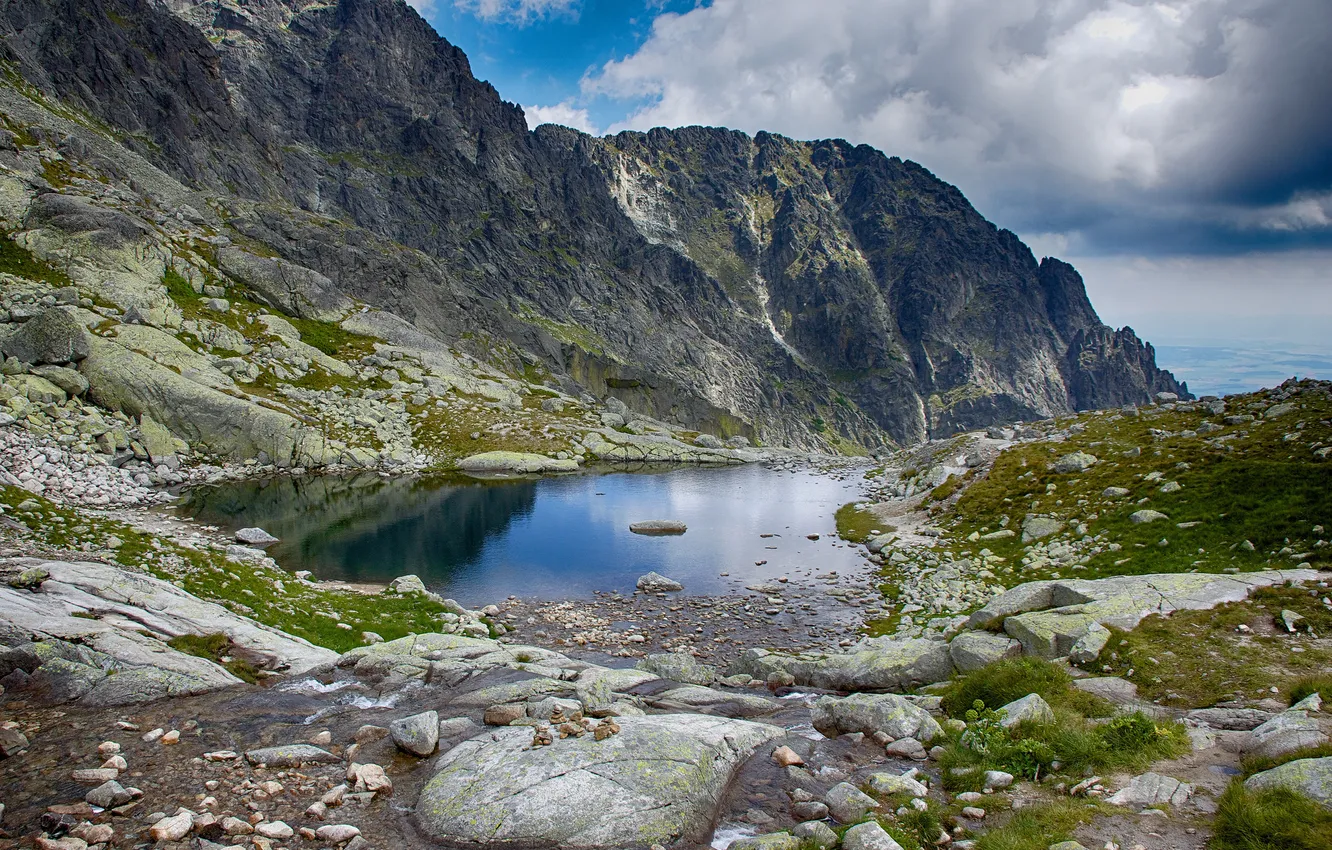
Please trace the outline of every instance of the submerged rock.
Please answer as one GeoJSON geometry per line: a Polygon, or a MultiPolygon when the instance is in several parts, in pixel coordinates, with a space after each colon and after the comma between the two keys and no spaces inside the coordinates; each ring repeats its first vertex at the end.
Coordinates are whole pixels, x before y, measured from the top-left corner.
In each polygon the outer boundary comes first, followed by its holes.
{"type": "Polygon", "coordinates": [[[440,758],[437,774],[424,787],[417,806],[417,818],[426,835],[441,841],[487,845],[522,844],[567,848],[618,848],[704,839],[712,825],[722,796],[736,769],[762,744],[784,734],[781,728],[751,722],[690,715],[658,715],[619,719],[620,733],[598,741],[591,735],[555,740],[551,746],[532,748],[533,732],[526,728],[499,728],[462,743],[440,758]],[[595,805],[573,805],[578,800],[595,801],[595,805]]]}

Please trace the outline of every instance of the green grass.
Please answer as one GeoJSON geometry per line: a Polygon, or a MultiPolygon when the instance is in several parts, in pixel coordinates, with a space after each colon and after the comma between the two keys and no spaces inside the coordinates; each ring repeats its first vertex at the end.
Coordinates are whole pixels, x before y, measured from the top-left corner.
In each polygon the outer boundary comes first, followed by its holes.
{"type": "Polygon", "coordinates": [[[984,770],[996,769],[1034,780],[1053,771],[1075,775],[1085,770],[1140,769],[1159,759],[1172,757],[1188,751],[1187,737],[1182,727],[1174,723],[1157,723],[1138,712],[1098,723],[1088,719],[1109,714],[1109,703],[1073,688],[1068,673],[1040,659],[1021,658],[1000,661],[956,679],[944,693],[944,710],[967,723],[966,733],[951,733],[940,761],[945,787],[951,790],[980,790],[984,770]],[[1040,724],[1025,722],[1007,730],[1001,725],[1003,705],[1031,693],[1038,693],[1054,710],[1054,722],[1040,724]]]}
{"type": "Polygon", "coordinates": [[[243,681],[253,683],[258,682],[258,669],[248,662],[233,655],[235,649],[227,635],[220,633],[204,635],[185,634],[168,639],[167,644],[178,651],[212,661],[218,664],[243,681]]]}
{"type": "Polygon", "coordinates": [[[230,561],[219,551],[189,549],[116,521],[62,507],[19,488],[0,485],[0,501],[7,517],[25,526],[33,539],[53,548],[78,549],[84,541],[99,545],[110,534],[124,542],[114,553],[114,561],[173,583],[200,598],[216,601],[233,611],[340,653],[362,645],[361,632],[372,631],[389,641],[405,635],[438,632],[444,607],[421,597],[361,593],[300,583],[282,569],[230,561]],[[35,509],[19,510],[17,506],[30,499],[38,503],[35,509]],[[284,583],[279,593],[275,581],[284,583]]]}
{"type": "Polygon", "coordinates": [[[1105,701],[1072,687],[1072,677],[1057,665],[1039,658],[1021,657],[1000,660],[954,679],[942,693],[942,707],[950,717],[962,718],[977,700],[995,709],[1031,693],[1037,693],[1053,707],[1067,707],[1088,716],[1105,716],[1111,709],[1105,701]]]}
{"type": "Polygon", "coordinates": [[[1252,755],[1244,757],[1241,762],[1241,770],[1245,777],[1268,770],[1289,762],[1305,759],[1332,757],[1332,744],[1324,744],[1319,746],[1307,747],[1292,751],[1276,756],[1262,756],[1252,755]]]}
{"type": "Polygon", "coordinates": [[[1004,822],[981,835],[977,841],[976,850],[1044,850],[1052,844],[1072,839],[1073,832],[1078,826],[1091,820],[1096,813],[1096,807],[1071,800],[1063,799],[1015,810],[1004,822]]]}
{"type": "Polygon", "coordinates": [[[71,286],[72,282],[66,273],[47,262],[36,257],[27,249],[15,242],[10,234],[0,232],[0,271],[14,276],[47,283],[54,287],[71,286]]]}
{"type": "Polygon", "coordinates": [[[1112,636],[1098,659],[1085,667],[1098,675],[1119,675],[1135,683],[1142,698],[1181,708],[1210,706],[1226,700],[1270,695],[1271,687],[1291,693],[1319,681],[1328,685],[1326,670],[1332,667],[1332,650],[1305,633],[1290,635],[1273,623],[1284,608],[1302,614],[1318,635],[1332,632],[1332,614],[1321,602],[1321,597],[1304,588],[1276,587],[1257,590],[1244,602],[1226,604],[1206,611],[1178,611],[1168,617],[1148,616],[1130,633],[1112,629],[1112,636]],[[1250,629],[1247,633],[1236,631],[1241,625],[1250,629]]]}
{"type": "Polygon", "coordinates": [[[836,511],[835,518],[838,536],[850,543],[862,543],[874,536],[876,532],[882,535],[896,530],[867,510],[862,509],[862,503],[853,502],[844,505],[836,511]]]}
{"type": "Polygon", "coordinates": [[[1209,846],[1210,850],[1326,850],[1332,846],[1332,812],[1300,794],[1284,789],[1247,790],[1237,779],[1219,799],[1213,837],[1209,846]]]}
{"type": "Polygon", "coordinates": [[[1332,702],[1332,674],[1323,673],[1304,677],[1296,681],[1290,690],[1290,701],[1292,705],[1317,692],[1325,703],[1332,702]]]}
{"type": "MultiPolygon", "coordinates": [[[[1314,553],[1309,563],[1327,563],[1328,549],[1315,549],[1314,525],[1332,526],[1332,464],[1314,460],[1311,446],[1332,443],[1332,402],[1313,393],[1301,393],[1296,400],[1305,407],[1268,421],[1227,426],[1208,436],[1160,436],[1160,432],[1178,433],[1196,428],[1205,420],[1221,426],[1223,418],[1199,408],[1192,411],[1153,409],[1136,418],[1098,411],[1056,423],[1062,427],[1076,422],[1084,428],[1061,443],[1037,442],[1020,444],[1003,451],[987,474],[976,479],[940,519],[949,540],[960,541],[974,531],[995,530],[1003,516],[1016,523],[1029,513],[1043,513],[1087,524],[1089,534],[1120,544],[1122,551],[1105,551],[1087,559],[1079,577],[1234,568],[1244,570],[1296,565],[1279,550],[1314,553]],[[1099,457],[1099,462],[1081,473],[1056,473],[1048,468],[1059,456],[1082,450],[1099,457]],[[1170,521],[1134,525],[1127,517],[1143,507],[1165,512],[1170,521]],[[1101,495],[1110,485],[1129,489],[1130,496],[1118,499],[1101,495]],[[1176,481],[1183,489],[1160,493],[1162,483],[1176,481]],[[1254,545],[1254,552],[1237,546],[1247,539],[1254,545]],[[1231,438],[1216,445],[1208,441],[1219,437],[1231,438]],[[1149,473],[1159,473],[1159,480],[1145,480],[1149,473]],[[1186,529],[1177,523],[1198,523],[1186,529]]],[[[995,554],[1020,562],[1028,547],[1017,538],[985,542],[995,554]]],[[[1044,577],[1029,570],[1000,577],[1010,583],[1044,577]]],[[[1232,398],[1229,413],[1237,412],[1256,396],[1232,398]]]]}
{"type": "Polygon", "coordinates": [[[301,318],[285,317],[300,333],[302,341],[328,355],[346,358],[352,356],[358,357],[373,353],[373,338],[344,330],[335,323],[301,318]]]}

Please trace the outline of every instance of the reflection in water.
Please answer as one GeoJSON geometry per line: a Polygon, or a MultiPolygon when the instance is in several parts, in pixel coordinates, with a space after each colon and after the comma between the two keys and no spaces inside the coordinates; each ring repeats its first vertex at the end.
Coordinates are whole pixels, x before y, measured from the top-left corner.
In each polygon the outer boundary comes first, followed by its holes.
{"type": "Polygon", "coordinates": [[[510,595],[561,599],[598,590],[631,591],[638,575],[653,569],[681,580],[689,592],[718,593],[731,587],[722,572],[743,583],[804,568],[843,569],[858,564],[858,555],[832,538],[836,507],[859,496],[858,486],[813,473],[780,471],[754,466],[733,469],[678,469],[656,474],[610,473],[530,480],[479,481],[467,478],[385,479],[373,474],[245,482],[194,490],[182,502],[183,513],[230,528],[258,525],[282,539],[268,552],[289,570],[309,569],[321,578],[376,582],[415,572],[430,587],[470,605],[491,603],[510,595]],[[680,519],[690,526],[683,537],[653,538],[630,534],[628,524],[645,519],[680,519]],[[823,535],[818,542],[805,538],[812,533],[823,535]]]}

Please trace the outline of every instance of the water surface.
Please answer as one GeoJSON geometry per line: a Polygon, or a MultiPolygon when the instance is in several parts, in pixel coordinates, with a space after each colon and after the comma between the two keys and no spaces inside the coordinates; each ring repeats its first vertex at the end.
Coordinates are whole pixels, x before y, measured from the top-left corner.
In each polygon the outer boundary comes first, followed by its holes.
{"type": "Polygon", "coordinates": [[[630,592],[641,574],[653,570],[683,582],[688,593],[722,593],[744,584],[812,569],[848,571],[863,563],[858,552],[834,538],[836,508],[861,496],[860,473],[851,471],[845,481],[814,471],[785,471],[754,465],[719,469],[686,468],[654,473],[592,473],[552,478],[488,481],[454,477],[391,480],[372,474],[343,477],[278,478],[196,489],[182,499],[182,512],[229,529],[259,525],[282,540],[268,551],[287,570],[309,570],[322,579],[384,583],[399,575],[418,574],[430,588],[469,605],[489,604],[511,595],[550,599],[584,596],[596,590],[630,592]],[[690,527],[683,536],[647,537],[629,532],[629,523],[653,519],[682,520],[690,527]]]}

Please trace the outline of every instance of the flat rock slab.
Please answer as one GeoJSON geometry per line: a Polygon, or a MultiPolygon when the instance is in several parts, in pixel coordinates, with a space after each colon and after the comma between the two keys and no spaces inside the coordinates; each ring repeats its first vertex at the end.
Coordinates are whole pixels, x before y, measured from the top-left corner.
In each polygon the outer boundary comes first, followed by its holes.
{"type": "Polygon", "coordinates": [[[677,535],[684,534],[687,530],[687,526],[684,522],[671,520],[653,520],[633,523],[629,527],[630,531],[636,534],[661,536],[662,535],[677,535]]]}
{"type": "Polygon", "coordinates": [[[691,715],[658,715],[618,720],[622,732],[598,742],[592,735],[557,740],[550,746],[532,748],[532,729],[508,728],[492,730],[458,745],[438,761],[439,772],[424,787],[417,806],[417,818],[426,834],[438,840],[486,846],[514,845],[569,848],[625,848],[703,839],[713,824],[720,800],[735,771],[762,744],[784,734],[782,729],[764,724],[691,715]]]}
{"type": "Polygon", "coordinates": [[[579,469],[579,462],[573,459],[557,459],[538,454],[500,451],[494,451],[470,456],[458,462],[458,469],[467,472],[484,474],[505,473],[531,474],[553,472],[571,472],[579,469]]]}
{"type": "Polygon", "coordinates": [[[270,767],[297,767],[307,764],[329,764],[341,762],[340,758],[316,746],[305,744],[292,744],[294,745],[277,746],[247,751],[244,758],[253,765],[264,764],[270,767]]]}
{"type": "Polygon", "coordinates": [[[791,654],[749,650],[729,669],[728,674],[747,674],[764,680],[773,673],[789,673],[798,685],[844,691],[904,691],[950,678],[955,670],[947,646],[944,642],[920,639],[896,640],[889,638],[867,639],[847,653],[819,654],[813,653],[791,654]]]}

